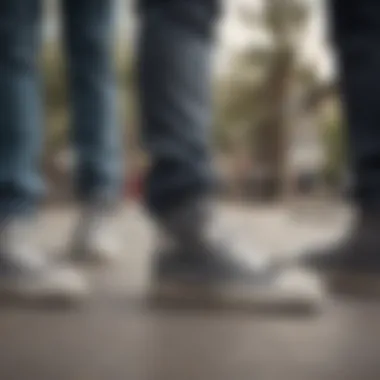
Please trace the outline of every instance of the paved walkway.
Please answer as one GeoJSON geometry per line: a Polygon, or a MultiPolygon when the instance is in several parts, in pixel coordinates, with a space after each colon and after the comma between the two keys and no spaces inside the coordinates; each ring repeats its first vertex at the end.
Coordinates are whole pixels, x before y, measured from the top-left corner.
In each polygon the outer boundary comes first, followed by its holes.
{"type": "MultiPolygon", "coordinates": [[[[152,231],[143,215],[135,206],[121,213],[119,227],[125,236],[125,255],[119,266],[100,279],[95,274],[94,279],[99,295],[81,310],[62,312],[0,310],[0,379],[109,380],[178,380],[275,380],[279,379],[306,380],[378,380],[380,376],[380,331],[379,327],[380,309],[376,304],[361,304],[346,300],[326,302],[326,311],[321,315],[306,319],[266,317],[247,313],[152,310],[127,300],[130,289],[139,289],[146,284],[152,239],[152,231]],[[117,301],[104,297],[104,291],[108,294],[118,293],[117,301]]],[[[255,235],[260,244],[281,254],[286,254],[303,246],[333,239],[340,233],[347,220],[346,212],[336,207],[320,207],[301,213],[277,208],[273,209],[247,208],[243,206],[224,206],[221,211],[224,218],[236,226],[236,232],[250,239],[255,235]]],[[[41,219],[40,237],[46,246],[55,251],[66,243],[74,213],[63,210],[47,212],[41,219]]]]}

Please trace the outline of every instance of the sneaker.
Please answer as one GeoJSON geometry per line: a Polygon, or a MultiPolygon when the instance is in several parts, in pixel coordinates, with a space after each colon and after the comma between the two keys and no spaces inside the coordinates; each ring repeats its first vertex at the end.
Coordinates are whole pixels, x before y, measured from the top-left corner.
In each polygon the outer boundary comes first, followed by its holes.
{"type": "Polygon", "coordinates": [[[366,211],[360,214],[347,235],[340,241],[325,248],[308,253],[300,258],[302,266],[317,273],[323,277],[331,292],[339,294],[369,296],[380,296],[380,214],[366,211]]]}
{"type": "Polygon", "coordinates": [[[168,238],[163,241],[155,257],[153,268],[153,298],[163,301],[167,301],[199,303],[203,306],[228,306],[290,309],[315,310],[320,304],[323,294],[323,289],[317,277],[295,268],[286,268],[272,261],[267,257],[258,254],[254,249],[238,248],[236,243],[225,244],[219,234],[212,233],[209,227],[212,222],[210,218],[209,204],[201,202],[193,202],[180,209],[168,216],[160,219],[160,224],[166,233],[168,238]]]}
{"type": "Polygon", "coordinates": [[[117,257],[119,250],[118,241],[115,231],[115,208],[95,203],[84,207],[81,215],[79,221],[77,228],[74,233],[74,237],[70,249],[69,257],[75,262],[80,264],[103,265],[113,262],[117,257]]]}
{"type": "Polygon", "coordinates": [[[38,303],[49,303],[58,304],[75,303],[82,300],[88,293],[87,283],[81,274],[69,267],[50,262],[42,255],[40,250],[38,250],[31,234],[31,226],[29,221],[19,219],[15,219],[6,223],[1,227],[0,234],[0,300],[7,303],[30,303],[34,305],[38,303]]]}

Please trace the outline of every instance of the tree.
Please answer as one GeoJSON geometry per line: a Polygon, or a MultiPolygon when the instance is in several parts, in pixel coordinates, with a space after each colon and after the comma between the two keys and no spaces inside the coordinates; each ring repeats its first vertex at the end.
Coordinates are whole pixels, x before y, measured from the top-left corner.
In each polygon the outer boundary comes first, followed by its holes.
{"type": "Polygon", "coordinates": [[[270,183],[273,196],[277,196],[283,191],[286,184],[288,141],[288,129],[289,115],[288,111],[293,89],[297,81],[296,77],[300,72],[300,67],[297,67],[297,57],[300,39],[302,31],[306,24],[309,16],[307,3],[301,0],[266,0],[264,7],[263,24],[270,36],[272,42],[271,53],[272,57],[267,69],[263,85],[264,115],[256,135],[256,154],[257,164],[262,165],[267,174],[267,179],[270,183]]]}
{"type": "MultiPolygon", "coordinates": [[[[303,31],[306,26],[310,16],[309,3],[304,0],[266,0],[263,4],[262,13],[255,15],[244,9],[240,13],[242,22],[253,28],[258,27],[265,31],[267,42],[259,45],[254,43],[236,58],[231,76],[219,84],[224,90],[218,90],[219,117],[217,121],[222,124],[219,128],[219,137],[228,147],[228,142],[236,135],[239,139],[239,145],[246,144],[251,151],[253,163],[265,176],[270,185],[273,196],[278,196],[283,190],[287,181],[286,173],[289,132],[289,118],[296,118],[296,112],[290,115],[291,105],[294,101],[294,93],[296,88],[307,96],[319,86],[314,67],[306,65],[299,60],[300,44],[304,35],[303,31]]],[[[293,111],[302,105],[293,105],[293,111]]]]}

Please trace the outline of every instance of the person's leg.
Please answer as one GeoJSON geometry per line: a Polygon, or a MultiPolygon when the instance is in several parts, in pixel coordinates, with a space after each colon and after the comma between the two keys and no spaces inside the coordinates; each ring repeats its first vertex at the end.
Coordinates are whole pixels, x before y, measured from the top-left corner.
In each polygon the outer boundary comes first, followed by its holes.
{"type": "Polygon", "coordinates": [[[143,139],[153,162],[147,180],[147,204],[158,225],[165,233],[167,240],[157,253],[153,270],[156,282],[153,289],[160,296],[178,296],[178,300],[195,297],[210,301],[253,303],[253,304],[280,303],[287,307],[295,305],[314,306],[320,290],[309,278],[302,277],[302,282],[284,282],[285,273],[260,260],[256,252],[245,253],[245,258],[252,263],[241,263],[235,246],[224,245],[220,238],[215,239],[208,233],[214,222],[212,214],[213,172],[211,168],[212,84],[212,58],[214,26],[218,12],[219,0],[147,0],[141,2],[141,16],[142,26],[139,50],[139,75],[142,116],[143,139]],[[257,256],[253,264],[251,255],[257,256]]]}
{"type": "Polygon", "coordinates": [[[380,53],[377,48],[377,44],[380,43],[380,8],[376,0],[365,0],[361,2],[338,0],[331,0],[331,16],[333,24],[333,36],[336,43],[336,49],[340,73],[343,105],[347,121],[347,132],[350,163],[354,180],[354,187],[353,191],[356,202],[360,207],[367,208],[377,207],[380,202],[380,131],[379,127],[380,117],[379,101],[380,97],[380,53]]]}
{"type": "Polygon", "coordinates": [[[142,24],[139,58],[140,91],[143,141],[153,160],[147,183],[147,203],[152,212],[160,214],[190,198],[205,196],[212,185],[212,176],[209,145],[211,136],[212,110],[211,102],[212,54],[214,24],[218,11],[218,0],[210,0],[189,2],[181,0],[173,1],[150,0],[141,2],[142,24]]]}
{"type": "Polygon", "coordinates": [[[83,294],[84,286],[80,277],[72,271],[47,265],[32,233],[32,222],[42,190],[42,185],[39,174],[41,146],[42,113],[41,104],[40,81],[38,69],[41,17],[41,1],[6,0],[0,3],[0,172],[0,296],[4,294],[10,301],[55,299],[59,297],[71,299],[83,294]]]}
{"type": "Polygon", "coordinates": [[[83,204],[83,218],[72,248],[73,258],[82,259],[104,259],[114,251],[110,244],[112,240],[108,226],[112,209],[119,197],[122,186],[122,173],[121,128],[118,121],[117,102],[117,91],[114,68],[114,10],[115,2],[111,0],[64,0],[62,4],[66,49],[68,57],[68,73],[70,80],[72,119],[72,138],[77,159],[75,178],[76,192],[83,204]]]}
{"type": "Polygon", "coordinates": [[[0,121],[0,216],[1,220],[34,211],[38,199],[41,195],[42,187],[39,170],[40,163],[42,119],[40,81],[38,70],[38,59],[40,40],[41,5],[39,0],[31,0],[26,3],[21,0],[8,0],[1,3],[0,8],[0,102],[1,106],[0,121]]]}
{"type": "Polygon", "coordinates": [[[76,151],[76,189],[79,197],[85,202],[100,198],[113,200],[118,197],[122,185],[121,166],[122,162],[121,151],[121,129],[118,121],[117,102],[117,89],[114,74],[114,0],[66,0],[62,2],[64,22],[65,40],[68,58],[68,72],[70,83],[70,88],[72,116],[72,135],[74,147],[76,151]]]}
{"type": "Polygon", "coordinates": [[[378,253],[380,246],[380,140],[380,52],[378,48],[380,41],[380,6],[376,0],[364,0],[359,2],[352,0],[330,0],[330,12],[334,42],[335,42],[339,68],[343,108],[347,126],[348,158],[354,180],[352,192],[358,213],[357,218],[347,237],[336,245],[325,250],[307,255],[304,259],[307,264],[324,272],[332,274],[328,277],[334,290],[348,292],[364,291],[380,293],[380,257],[378,253]]]}

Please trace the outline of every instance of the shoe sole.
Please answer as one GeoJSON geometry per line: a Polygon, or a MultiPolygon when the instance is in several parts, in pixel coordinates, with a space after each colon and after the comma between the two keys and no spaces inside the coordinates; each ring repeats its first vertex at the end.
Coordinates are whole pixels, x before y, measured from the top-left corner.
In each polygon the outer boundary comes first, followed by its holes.
{"type": "Polygon", "coordinates": [[[23,283],[22,281],[14,282],[6,282],[0,282],[0,306],[35,307],[58,308],[56,309],[75,307],[83,304],[86,299],[90,296],[90,290],[86,287],[74,286],[64,288],[54,287],[49,288],[36,286],[35,287],[27,282],[23,283]]]}
{"type": "Polygon", "coordinates": [[[78,253],[69,255],[69,258],[72,263],[78,266],[88,268],[95,268],[93,269],[108,267],[115,263],[117,260],[117,258],[107,254],[102,250],[90,250],[92,251],[78,253]]]}
{"type": "Polygon", "coordinates": [[[332,293],[337,295],[350,296],[362,298],[380,298],[380,275],[344,273],[340,272],[329,272],[322,275],[324,277],[328,290],[332,293]]]}
{"type": "Polygon", "coordinates": [[[23,294],[16,292],[0,291],[0,307],[35,308],[62,309],[67,309],[76,308],[82,306],[84,301],[83,297],[70,297],[66,295],[53,294],[49,295],[43,295],[23,294]]]}
{"type": "Polygon", "coordinates": [[[150,300],[159,306],[201,308],[211,308],[244,309],[257,311],[283,313],[302,313],[311,314],[319,312],[323,299],[323,293],[319,292],[304,292],[300,291],[288,292],[261,290],[250,287],[238,286],[220,286],[213,288],[197,285],[185,285],[179,282],[163,283],[162,282],[154,285],[151,290],[150,296],[150,300]]]}

